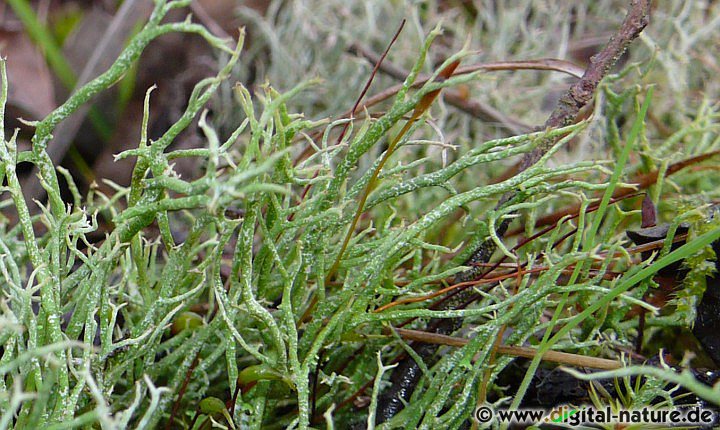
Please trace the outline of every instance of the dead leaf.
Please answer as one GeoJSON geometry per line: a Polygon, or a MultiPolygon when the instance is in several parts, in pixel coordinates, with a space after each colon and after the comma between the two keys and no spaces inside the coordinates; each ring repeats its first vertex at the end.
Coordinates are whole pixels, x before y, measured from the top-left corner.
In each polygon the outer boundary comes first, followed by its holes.
{"type": "Polygon", "coordinates": [[[24,118],[30,120],[37,120],[41,119],[51,112],[56,106],[52,78],[43,57],[25,33],[0,31],[0,55],[7,59],[7,69],[9,85],[8,104],[17,108],[21,111],[24,118]]]}

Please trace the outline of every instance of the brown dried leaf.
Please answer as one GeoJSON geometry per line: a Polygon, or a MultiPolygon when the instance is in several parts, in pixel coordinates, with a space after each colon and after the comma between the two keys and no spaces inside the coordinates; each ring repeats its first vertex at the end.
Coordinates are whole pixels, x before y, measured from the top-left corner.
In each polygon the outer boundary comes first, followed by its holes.
{"type": "Polygon", "coordinates": [[[52,78],[43,57],[25,33],[0,31],[0,55],[7,58],[7,68],[9,85],[8,104],[19,109],[28,120],[37,120],[43,118],[56,107],[52,78]]]}

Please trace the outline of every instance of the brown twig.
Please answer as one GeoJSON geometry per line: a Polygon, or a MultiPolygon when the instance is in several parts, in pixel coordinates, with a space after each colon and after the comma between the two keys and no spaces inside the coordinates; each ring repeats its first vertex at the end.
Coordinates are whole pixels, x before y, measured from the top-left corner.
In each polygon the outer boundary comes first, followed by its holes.
{"type": "MultiPolygon", "coordinates": [[[[485,121],[496,122],[513,134],[522,134],[530,131],[531,127],[519,120],[503,113],[489,105],[479,100],[469,100],[462,96],[458,90],[448,90],[445,95],[445,100],[450,104],[474,117],[485,121]]],[[[489,72],[494,71],[539,70],[559,71],[578,78],[582,76],[584,70],[573,63],[564,60],[552,59],[541,59],[537,60],[517,61],[504,61],[480,64],[459,68],[454,75],[466,74],[481,70],[489,72]]],[[[370,49],[360,44],[352,44],[349,49],[350,53],[363,57],[376,65],[380,57],[370,49]]],[[[385,61],[380,68],[382,72],[398,80],[404,80],[408,72],[393,63],[385,61]]],[[[428,77],[420,77],[416,85],[421,85],[427,81],[428,77]]],[[[387,91],[388,96],[392,95],[392,92],[387,91]]],[[[393,90],[401,87],[395,86],[393,90]]]]}
{"type": "MultiPolygon", "coordinates": [[[[621,368],[622,364],[618,361],[550,350],[544,353],[542,359],[546,361],[558,363],[576,367],[586,367],[595,369],[610,370],[621,368]]],[[[464,347],[469,341],[461,338],[430,332],[393,327],[383,329],[383,334],[390,334],[390,329],[405,340],[414,341],[426,344],[441,345],[456,347],[464,347]]],[[[537,355],[537,349],[529,347],[497,345],[497,353],[516,357],[533,358],[537,355]]],[[[350,396],[338,404],[338,409],[342,409],[364,393],[375,381],[371,379],[350,396]]]]}
{"type": "MultiPolygon", "coordinates": [[[[550,350],[543,354],[543,360],[574,366],[610,370],[621,368],[622,364],[618,361],[555,351],[550,350]]],[[[393,328],[403,339],[428,343],[458,347],[462,347],[468,344],[469,340],[456,337],[440,334],[422,331],[398,328],[393,328]]],[[[534,358],[538,353],[536,348],[516,346],[498,345],[497,352],[501,354],[510,355],[527,358],[534,358]]]]}
{"type": "MultiPolygon", "coordinates": [[[[561,72],[580,79],[586,71],[572,62],[560,59],[546,58],[533,60],[502,61],[482,63],[460,67],[453,73],[454,76],[472,73],[479,71],[493,72],[499,71],[537,70],[552,71],[561,72]]],[[[391,62],[385,61],[379,70],[399,80],[404,80],[408,72],[391,62]]],[[[359,44],[353,44],[349,49],[350,53],[361,56],[374,63],[379,59],[379,56],[367,48],[359,44]]],[[[429,76],[419,76],[413,87],[419,87],[427,83],[430,78],[429,76]]]]}
{"type": "MultiPolygon", "coordinates": [[[[581,109],[591,101],[600,82],[612,68],[627,49],[630,43],[637,38],[644,28],[648,25],[650,17],[650,0],[632,0],[629,11],[618,32],[612,36],[605,47],[597,54],[591,58],[590,63],[581,79],[570,87],[563,97],[559,100],[558,105],[545,123],[543,128],[558,128],[572,124],[581,109]]],[[[521,172],[537,162],[548,149],[553,142],[547,142],[523,157],[523,161],[520,167],[521,172]]]]}
{"type": "MultiPolygon", "coordinates": [[[[571,86],[563,97],[559,100],[558,104],[542,127],[546,129],[563,127],[573,123],[581,109],[591,101],[600,82],[626,50],[629,45],[649,23],[650,0],[632,0],[629,11],[618,32],[612,36],[605,47],[596,55],[592,57],[588,67],[580,80],[571,86]]],[[[548,138],[532,151],[524,155],[519,167],[517,174],[521,173],[541,159],[555,141],[548,138]]],[[[494,242],[486,241],[470,259],[471,263],[482,260],[487,262],[494,249],[494,242]]],[[[497,205],[498,209],[516,196],[515,191],[504,194],[497,205]]],[[[510,222],[506,219],[500,225],[497,230],[499,238],[503,238],[510,222]]]]}
{"type": "MultiPolygon", "coordinates": [[[[539,60],[503,61],[477,64],[458,68],[452,75],[455,76],[483,70],[489,72],[527,70],[544,70],[561,72],[577,78],[581,77],[582,72],[576,64],[567,61],[555,59],[538,59],[539,60]]],[[[522,134],[532,131],[532,127],[514,118],[508,116],[488,105],[478,100],[467,100],[457,91],[447,89],[444,97],[447,102],[470,115],[485,121],[496,121],[515,134],[522,134]]],[[[396,95],[402,88],[404,84],[396,84],[368,98],[366,102],[353,108],[341,114],[339,118],[352,118],[353,111],[364,110],[374,106],[396,95]]],[[[388,68],[381,66],[379,70],[403,81],[407,75],[399,75],[400,71],[404,71],[397,66],[393,65],[388,68]]],[[[428,82],[430,76],[420,75],[410,88],[418,88],[428,82]]],[[[312,147],[308,146],[293,162],[297,164],[311,154],[312,147]]],[[[313,140],[317,139],[323,133],[322,129],[310,135],[313,140]]],[[[370,61],[381,58],[374,53],[365,57],[370,61]]]]}
{"type": "MultiPolygon", "coordinates": [[[[660,173],[659,169],[651,172],[639,175],[632,179],[631,183],[635,185],[637,189],[631,188],[618,188],[613,195],[613,199],[620,199],[632,195],[638,190],[646,189],[657,182],[660,173]]],[[[720,154],[720,150],[710,152],[693,157],[671,164],[665,172],[665,177],[670,176],[685,168],[704,161],[720,154]]],[[[565,209],[537,219],[535,223],[535,227],[551,225],[564,217],[571,215],[576,216],[580,209],[580,205],[574,205],[565,209]]],[[[512,236],[521,233],[524,229],[520,228],[508,232],[506,236],[512,236]]]]}
{"type": "MultiPolygon", "coordinates": [[[[455,71],[454,75],[459,75],[471,73],[482,70],[488,72],[526,70],[540,70],[561,72],[577,78],[582,77],[583,69],[571,62],[557,59],[539,59],[537,60],[504,61],[485,63],[462,67],[455,71]]],[[[445,100],[450,104],[470,115],[484,121],[496,122],[513,134],[522,134],[531,131],[531,127],[519,120],[503,113],[489,105],[479,100],[467,100],[459,91],[449,89],[445,95],[445,100]]],[[[403,85],[397,84],[368,99],[362,108],[368,108],[391,97],[401,89],[403,85]]],[[[400,80],[404,80],[408,72],[394,64],[385,61],[380,70],[388,75],[400,80]]],[[[363,57],[373,63],[380,57],[369,49],[359,44],[354,44],[349,48],[349,52],[363,57]]],[[[420,87],[428,81],[429,76],[420,76],[412,87],[420,87]]]]}
{"type": "MultiPolygon", "coordinates": [[[[591,101],[598,85],[631,43],[649,23],[650,0],[632,0],[628,14],[616,34],[612,36],[607,44],[598,54],[591,58],[591,62],[580,80],[571,86],[546,121],[543,128],[559,128],[573,123],[581,109],[591,101]]],[[[403,402],[409,400],[420,377],[408,377],[418,374],[418,366],[413,359],[407,359],[396,368],[391,377],[392,386],[384,393],[378,406],[378,418],[381,422],[389,419],[404,407],[403,402]]],[[[522,172],[539,161],[555,141],[548,140],[543,142],[534,150],[523,157],[518,173],[522,172]]],[[[495,249],[495,243],[486,239],[464,265],[488,262],[495,249]]],[[[434,333],[440,335],[448,335],[461,326],[461,319],[443,319],[438,321],[431,321],[434,333]]],[[[441,309],[454,309],[465,304],[472,294],[471,290],[466,290],[451,299],[444,302],[441,309]]],[[[432,358],[437,350],[437,346],[418,345],[415,350],[422,359],[432,362],[432,358]]],[[[456,275],[456,282],[478,279],[478,271],[474,268],[456,275]]],[[[497,205],[499,209],[518,195],[513,192],[504,194],[497,205]]],[[[499,238],[504,237],[510,221],[506,218],[498,227],[496,233],[499,238]]]]}

